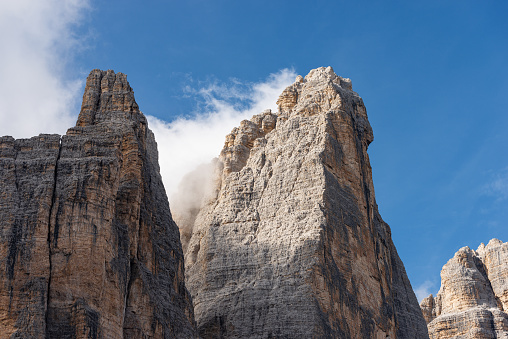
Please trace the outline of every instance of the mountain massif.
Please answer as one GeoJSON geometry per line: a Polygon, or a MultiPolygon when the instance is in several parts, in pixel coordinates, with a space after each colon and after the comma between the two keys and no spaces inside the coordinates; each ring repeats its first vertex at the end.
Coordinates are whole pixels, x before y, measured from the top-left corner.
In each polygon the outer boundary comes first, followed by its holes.
{"type": "Polygon", "coordinates": [[[174,222],[160,174],[156,141],[123,73],[93,70],[88,77],[78,122],[64,136],[44,134],[28,139],[0,138],[0,338],[323,338],[429,338],[427,322],[431,338],[505,338],[507,331],[507,244],[494,240],[475,251],[463,247],[442,270],[443,285],[437,296],[425,299],[420,307],[391,238],[390,227],[381,219],[376,202],[367,148],[374,138],[362,99],[353,91],[351,81],[335,74],[331,67],[314,69],[305,78],[300,76],[279,96],[277,113],[267,110],[243,122],[228,135],[220,157],[207,167],[212,173],[200,189],[199,204],[178,204],[174,222]]]}
{"type": "Polygon", "coordinates": [[[436,296],[430,295],[422,301],[421,306],[425,318],[428,324],[430,338],[435,339],[462,338],[480,339],[489,338],[508,338],[508,276],[508,244],[494,238],[486,246],[482,243],[475,252],[468,247],[461,248],[444,266],[441,272],[441,287],[436,296]]]}

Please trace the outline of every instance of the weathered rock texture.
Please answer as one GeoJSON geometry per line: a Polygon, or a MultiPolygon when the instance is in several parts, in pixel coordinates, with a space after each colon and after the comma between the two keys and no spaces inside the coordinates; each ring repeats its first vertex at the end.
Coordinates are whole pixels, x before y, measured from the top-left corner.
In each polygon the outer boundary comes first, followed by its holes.
{"type": "Polygon", "coordinates": [[[380,217],[375,200],[367,147],[374,138],[362,100],[352,89],[350,80],[339,77],[329,67],[312,70],[304,79],[300,77],[282,93],[278,101],[280,112],[276,114],[266,111],[245,121],[228,136],[220,156],[214,195],[208,198],[196,218],[186,253],[186,283],[193,297],[196,318],[200,335],[208,338],[428,338],[427,328],[401,261],[391,240],[390,228],[380,217]]]}
{"type": "Polygon", "coordinates": [[[0,139],[0,260],[0,331],[2,338],[186,338],[196,336],[191,299],[185,287],[183,257],[178,230],[172,219],[159,172],[157,147],[152,132],[148,129],[146,119],[140,111],[124,74],[94,70],[88,77],[81,111],[76,125],[63,136],[43,135],[29,139],[15,140],[8,136],[0,139]]]}
{"type": "Polygon", "coordinates": [[[444,266],[441,272],[441,287],[436,297],[430,296],[424,299],[420,305],[428,325],[430,337],[438,339],[453,338],[508,338],[508,314],[504,311],[508,310],[508,244],[493,238],[486,247],[483,242],[476,251],[463,246],[444,266]]]}

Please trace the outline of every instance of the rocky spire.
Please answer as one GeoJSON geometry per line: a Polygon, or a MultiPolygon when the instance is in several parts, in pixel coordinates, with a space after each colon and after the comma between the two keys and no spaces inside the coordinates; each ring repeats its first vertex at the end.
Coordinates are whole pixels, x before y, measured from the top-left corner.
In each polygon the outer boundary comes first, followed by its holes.
{"type": "Polygon", "coordinates": [[[93,70],[87,80],[82,108],[76,126],[68,130],[65,136],[49,135],[17,140],[7,137],[0,139],[0,221],[0,253],[7,253],[0,274],[0,332],[3,337],[22,338],[195,338],[196,334],[191,298],[184,285],[184,262],[178,229],[171,217],[168,202],[159,172],[155,139],[135,101],[133,92],[124,74],[107,71],[93,70]]]}
{"type": "Polygon", "coordinates": [[[462,337],[467,338],[508,338],[508,315],[506,311],[508,307],[508,244],[494,238],[486,246],[482,243],[475,252],[468,247],[461,248],[443,267],[441,274],[441,288],[436,296],[431,295],[422,301],[421,306],[424,316],[428,324],[430,338],[442,339],[462,337]]]}
{"type": "Polygon", "coordinates": [[[266,111],[240,123],[227,137],[217,165],[215,189],[193,221],[191,237],[186,250],[186,283],[193,297],[199,332],[202,337],[241,338],[298,337],[311,338],[427,338],[427,328],[401,261],[392,242],[390,228],[381,218],[376,205],[367,148],[373,137],[363,101],[352,89],[351,81],[336,75],[331,67],[314,69],[304,78],[299,76],[293,84],[284,90],[278,101],[279,113],[266,111]]]}
{"type": "Polygon", "coordinates": [[[138,122],[140,119],[144,119],[134,98],[134,93],[127,80],[127,76],[122,73],[116,73],[112,70],[104,71],[96,69],[91,71],[87,79],[80,113],[77,122],[77,126],[82,126],[91,125],[106,121],[118,121],[121,123],[128,121],[138,122]]]}

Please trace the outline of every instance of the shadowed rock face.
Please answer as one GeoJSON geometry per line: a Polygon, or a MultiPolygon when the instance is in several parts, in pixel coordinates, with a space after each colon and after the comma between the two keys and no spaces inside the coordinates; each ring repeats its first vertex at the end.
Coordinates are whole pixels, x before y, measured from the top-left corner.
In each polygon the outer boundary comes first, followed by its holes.
{"type": "Polygon", "coordinates": [[[124,74],[94,70],[88,77],[81,111],[76,125],[63,136],[43,135],[29,139],[15,140],[8,136],[0,139],[0,255],[2,268],[0,272],[0,330],[2,337],[29,338],[191,338],[196,336],[191,299],[185,287],[183,258],[178,229],[172,219],[159,172],[157,146],[144,116],[140,111],[124,74]]]}
{"type": "Polygon", "coordinates": [[[508,244],[493,238],[486,247],[483,242],[475,252],[467,247],[461,248],[444,266],[441,272],[441,287],[436,297],[432,295],[424,299],[420,305],[428,325],[430,337],[438,339],[457,338],[508,338],[508,315],[506,311],[508,307],[508,244]]]}
{"type": "Polygon", "coordinates": [[[193,297],[199,333],[204,338],[428,338],[426,325],[402,263],[391,240],[390,228],[380,217],[375,199],[367,148],[373,137],[363,101],[352,89],[350,80],[339,77],[329,67],[312,70],[305,78],[300,77],[282,93],[278,101],[280,112],[274,115],[269,110],[243,122],[228,135],[219,159],[215,179],[216,188],[197,215],[188,219],[195,220],[190,240],[186,247],[186,283],[193,297]]]}

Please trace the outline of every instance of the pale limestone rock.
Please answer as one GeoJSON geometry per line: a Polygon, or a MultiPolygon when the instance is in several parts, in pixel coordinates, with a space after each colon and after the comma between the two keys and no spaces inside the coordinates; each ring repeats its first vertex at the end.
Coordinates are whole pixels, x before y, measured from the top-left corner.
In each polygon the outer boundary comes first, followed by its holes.
{"type": "Polygon", "coordinates": [[[424,298],[420,304],[424,318],[427,323],[431,322],[435,317],[435,303],[434,298],[432,294],[431,293],[428,297],[424,298]]]}
{"type": "Polygon", "coordinates": [[[496,298],[497,305],[501,310],[508,311],[508,243],[504,243],[497,239],[492,239],[485,247],[482,243],[477,251],[478,255],[481,259],[485,267],[486,272],[496,298]]]}
{"type": "Polygon", "coordinates": [[[508,338],[508,315],[505,311],[508,292],[508,244],[496,239],[492,239],[487,246],[482,243],[476,251],[463,246],[444,266],[441,272],[441,287],[436,297],[430,296],[424,299],[420,305],[428,325],[430,337],[438,339],[455,338],[508,338]]]}
{"type": "Polygon", "coordinates": [[[313,70],[303,79],[300,75],[294,84],[285,89],[277,102],[280,110],[277,114],[266,111],[243,122],[228,135],[217,165],[215,190],[206,198],[192,225],[180,225],[193,230],[185,253],[186,269],[186,283],[193,297],[199,333],[204,338],[428,338],[427,327],[401,261],[392,242],[389,226],[381,219],[376,205],[367,148],[373,136],[362,99],[352,90],[351,81],[337,76],[329,66],[313,70]]]}

